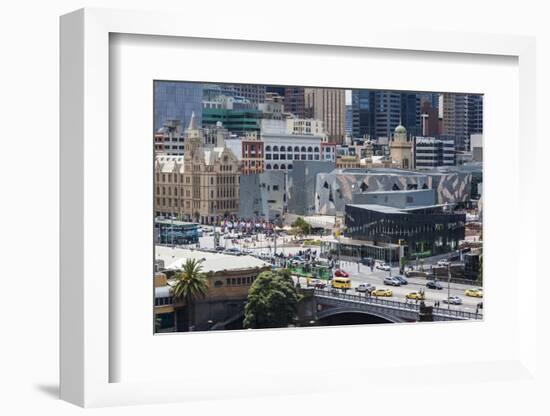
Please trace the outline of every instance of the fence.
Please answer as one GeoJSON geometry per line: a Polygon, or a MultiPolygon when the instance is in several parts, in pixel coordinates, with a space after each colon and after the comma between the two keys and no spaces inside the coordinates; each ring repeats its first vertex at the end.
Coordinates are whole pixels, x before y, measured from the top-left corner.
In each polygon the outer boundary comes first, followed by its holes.
{"type": "MultiPolygon", "coordinates": [[[[314,289],[314,295],[316,296],[334,299],[346,300],[359,303],[385,306],[389,308],[405,310],[413,310],[418,312],[420,309],[420,304],[409,302],[405,302],[383,299],[376,297],[365,295],[365,296],[336,291],[334,290],[318,289],[314,289]]],[[[475,313],[453,309],[439,308],[432,308],[432,314],[447,317],[453,317],[467,319],[483,319],[483,315],[480,313],[475,313]]]]}

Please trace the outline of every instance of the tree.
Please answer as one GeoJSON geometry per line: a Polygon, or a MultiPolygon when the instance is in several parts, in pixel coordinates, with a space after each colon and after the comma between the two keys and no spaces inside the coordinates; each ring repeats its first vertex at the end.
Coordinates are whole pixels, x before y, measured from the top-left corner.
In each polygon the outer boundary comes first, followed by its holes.
{"type": "Polygon", "coordinates": [[[260,274],[249,289],[243,324],[245,328],[278,328],[285,327],[295,322],[299,297],[289,271],[284,269],[275,272],[267,271],[260,274]]]}
{"type": "Polygon", "coordinates": [[[202,266],[198,260],[194,259],[187,259],[181,271],[175,274],[174,278],[174,282],[171,286],[171,292],[173,297],[179,300],[184,300],[187,308],[188,322],[189,330],[194,323],[194,304],[196,300],[205,296],[208,290],[208,280],[202,271],[202,266]]]}
{"type": "Polygon", "coordinates": [[[298,234],[307,235],[311,234],[311,225],[305,221],[302,217],[299,217],[291,224],[298,234]]]}

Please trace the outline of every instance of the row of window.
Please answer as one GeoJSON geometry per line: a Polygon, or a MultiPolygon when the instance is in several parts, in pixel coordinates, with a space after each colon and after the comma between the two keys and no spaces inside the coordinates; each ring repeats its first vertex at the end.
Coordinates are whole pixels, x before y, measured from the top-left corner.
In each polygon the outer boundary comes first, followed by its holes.
{"type": "Polygon", "coordinates": [[[266,154],[265,156],[266,160],[320,160],[320,155],[318,154],[307,154],[297,155],[287,154],[289,155],[281,154],[276,154],[270,155],[272,154],[266,154]]]}
{"type": "Polygon", "coordinates": [[[270,163],[266,164],[266,170],[291,170],[293,169],[293,165],[289,164],[290,165],[282,164],[279,167],[279,164],[274,164],[273,167],[270,163]]]}
{"type": "MultiPolygon", "coordinates": [[[[174,173],[162,174],[156,173],[156,179],[157,183],[160,182],[161,177],[163,183],[177,183],[178,181],[177,176],[181,177],[178,182],[183,183],[184,175],[174,173]],[[168,179],[168,181],[165,180],[168,179]]],[[[240,178],[236,174],[232,175],[216,175],[216,184],[233,184],[240,183],[240,178]]],[[[191,183],[191,177],[186,175],[185,180],[186,185],[191,183]]],[[[210,185],[214,185],[214,176],[210,176],[210,185]]],[[[228,170],[231,172],[232,168],[230,165],[228,170]]],[[[159,193],[158,186],[157,188],[157,194],[159,193]]]]}
{"type": "MultiPolygon", "coordinates": [[[[292,146],[284,147],[286,146],[280,146],[280,147],[276,145],[272,147],[269,145],[265,147],[265,151],[267,152],[271,152],[272,151],[276,152],[278,151],[283,152],[287,151],[289,152],[293,151],[292,146]]],[[[294,152],[320,152],[319,147],[315,146],[314,148],[311,146],[307,147],[303,146],[301,148],[298,146],[294,146],[294,152]]]]}
{"type": "Polygon", "coordinates": [[[247,277],[231,278],[227,278],[226,281],[226,285],[229,286],[250,285],[255,281],[256,276],[249,276],[247,277]]]}

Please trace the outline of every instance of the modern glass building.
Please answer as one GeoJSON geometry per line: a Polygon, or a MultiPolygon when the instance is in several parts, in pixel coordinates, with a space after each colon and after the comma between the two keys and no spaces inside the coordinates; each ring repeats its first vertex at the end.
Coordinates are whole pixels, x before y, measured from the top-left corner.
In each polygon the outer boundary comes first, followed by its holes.
{"type": "Polygon", "coordinates": [[[421,134],[421,122],[420,101],[420,97],[415,93],[401,93],[401,123],[406,129],[409,135],[416,136],[421,134]]]}
{"type": "Polygon", "coordinates": [[[204,108],[203,113],[203,125],[215,125],[219,120],[224,127],[232,133],[239,135],[244,135],[248,132],[260,132],[260,121],[262,117],[262,113],[260,110],[252,109],[234,109],[212,108],[204,108]]]}
{"type": "Polygon", "coordinates": [[[374,92],[369,90],[352,90],[352,131],[353,137],[361,138],[367,135],[373,139],[375,134],[374,103],[374,92]]]}
{"type": "Polygon", "coordinates": [[[403,255],[408,258],[424,257],[451,252],[458,249],[458,243],[465,238],[465,214],[444,211],[441,206],[398,208],[387,206],[369,204],[345,206],[346,230],[346,235],[354,239],[370,241],[375,245],[382,244],[398,244],[404,246],[403,255]]]}
{"type": "Polygon", "coordinates": [[[199,83],[176,82],[168,81],[154,81],[154,133],[161,129],[167,120],[179,120],[182,126],[187,126],[193,112],[195,113],[196,120],[199,126],[201,126],[202,120],[203,85],[199,83]]]}

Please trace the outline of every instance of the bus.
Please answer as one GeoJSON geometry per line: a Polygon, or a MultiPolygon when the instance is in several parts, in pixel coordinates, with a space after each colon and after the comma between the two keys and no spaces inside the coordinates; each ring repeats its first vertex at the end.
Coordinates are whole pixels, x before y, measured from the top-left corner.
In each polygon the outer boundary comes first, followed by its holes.
{"type": "Polygon", "coordinates": [[[336,277],[332,279],[332,288],[339,289],[345,289],[343,290],[351,289],[351,280],[350,278],[342,277],[336,277]]]}

